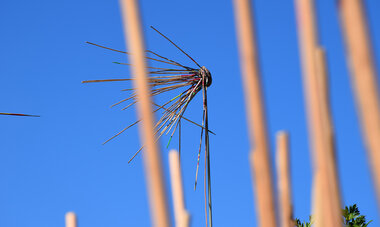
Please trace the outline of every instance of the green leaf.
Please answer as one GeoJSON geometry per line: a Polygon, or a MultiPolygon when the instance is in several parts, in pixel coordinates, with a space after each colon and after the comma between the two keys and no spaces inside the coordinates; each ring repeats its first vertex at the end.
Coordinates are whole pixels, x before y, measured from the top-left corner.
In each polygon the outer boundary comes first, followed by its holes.
{"type": "MultiPolygon", "coordinates": [[[[366,227],[373,221],[366,222],[365,216],[364,215],[360,215],[360,212],[357,205],[355,204],[348,207],[346,205],[345,207],[342,211],[343,221],[344,226],[349,227],[366,227]]],[[[299,219],[295,219],[295,221],[296,227],[311,227],[314,221],[313,220],[312,216],[309,216],[309,222],[306,222],[306,221],[302,223],[299,219]]]]}

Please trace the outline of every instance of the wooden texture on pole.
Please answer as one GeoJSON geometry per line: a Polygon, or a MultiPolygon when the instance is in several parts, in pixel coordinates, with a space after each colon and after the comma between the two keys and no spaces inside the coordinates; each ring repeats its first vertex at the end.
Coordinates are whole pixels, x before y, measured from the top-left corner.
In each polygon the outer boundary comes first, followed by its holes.
{"type": "Polygon", "coordinates": [[[127,39],[127,46],[131,54],[130,57],[131,68],[134,76],[138,103],[138,113],[141,119],[140,130],[140,136],[142,142],[145,146],[143,154],[144,164],[148,190],[149,194],[151,212],[152,216],[152,225],[162,227],[170,226],[169,215],[167,207],[167,202],[165,188],[162,171],[161,160],[159,150],[155,142],[154,129],[154,121],[151,104],[149,88],[148,86],[145,56],[145,45],[141,25],[138,5],[137,0],[120,0],[123,17],[125,35],[127,39]]]}
{"type": "Polygon", "coordinates": [[[65,226],[68,227],[77,227],[77,221],[76,216],[74,212],[67,212],[65,216],[65,226]]]}
{"type": "Polygon", "coordinates": [[[310,141],[313,153],[314,173],[314,178],[319,171],[321,183],[320,184],[322,189],[320,205],[322,206],[323,220],[316,220],[315,226],[341,226],[341,207],[338,178],[336,173],[335,160],[332,141],[329,137],[329,127],[331,127],[331,122],[329,116],[326,88],[323,84],[327,81],[326,77],[320,78],[325,75],[325,70],[319,57],[317,48],[318,46],[314,7],[314,0],[295,0],[297,11],[297,15],[298,29],[303,70],[304,91],[306,99],[309,127],[310,141]]]}
{"type": "Polygon", "coordinates": [[[189,225],[190,218],[189,214],[186,210],[185,207],[183,187],[182,180],[180,164],[179,155],[177,151],[172,149],[169,153],[169,159],[170,173],[171,179],[172,193],[174,208],[174,213],[176,225],[178,227],[188,227],[189,225]]]}
{"type": "Polygon", "coordinates": [[[372,175],[374,179],[377,193],[378,205],[380,208],[380,124],[379,91],[377,85],[376,71],[372,54],[372,49],[369,36],[368,29],[363,7],[362,0],[340,0],[340,6],[341,22],[346,45],[348,62],[351,73],[351,83],[355,93],[358,112],[360,118],[362,131],[366,146],[369,160],[372,168],[372,175]]]}
{"type": "Polygon", "coordinates": [[[239,45],[240,58],[245,96],[248,125],[252,150],[250,156],[251,166],[253,173],[255,185],[256,201],[256,207],[258,214],[259,226],[266,227],[276,227],[277,225],[273,182],[272,175],[272,171],[268,147],[266,123],[264,109],[261,94],[260,80],[259,76],[257,51],[255,37],[253,19],[251,9],[251,2],[248,0],[234,0],[235,20],[239,45]]]}
{"type": "Polygon", "coordinates": [[[294,225],[293,215],[292,200],[291,180],[290,175],[289,152],[289,137],[286,132],[282,131],[277,133],[276,141],[277,147],[276,157],[277,169],[277,177],[278,181],[277,185],[278,189],[279,206],[280,218],[280,226],[285,227],[293,227],[294,225]]]}

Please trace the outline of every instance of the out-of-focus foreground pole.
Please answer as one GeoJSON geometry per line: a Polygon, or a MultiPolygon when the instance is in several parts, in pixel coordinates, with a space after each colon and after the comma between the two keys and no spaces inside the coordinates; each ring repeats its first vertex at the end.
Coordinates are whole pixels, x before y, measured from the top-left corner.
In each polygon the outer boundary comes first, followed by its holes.
{"type": "Polygon", "coordinates": [[[150,94],[148,85],[145,56],[145,45],[141,25],[138,4],[137,0],[120,0],[123,16],[125,36],[127,37],[127,46],[131,54],[130,59],[132,71],[135,79],[135,84],[138,102],[138,113],[141,119],[140,132],[140,138],[145,147],[143,155],[146,178],[149,195],[152,218],[152,225],[160,227],[165,227],[170,226],[169,215],[167,207],[167,202],[161,164],[161,159],[159,151],[155,142],[154,131],[154,120],[152,112],[151,102],[149,94],[150,94]]]}
{"type": "MultiPolygon", "coordinates": [[[[323,195],[327,194],[329,197],[329,203],[322,203],[322,212],[333,207],[340,212],[341,206],[341,201],[339,181],[336,164],[335,145],[335,139],[331,114],[330,107],[327,61],[324,49],[318,46],[315,50],[315,56],[316,72],[318,87],[318,96],[321,121],[324,139],[324,152],[317,153],[320,157],[316,158],[324,164],[320,167],[325,169],[319,173],[315,173],[316,181],[325,181],[317,183],[317,190],[321,190],[317,196],[322,196],[319,198],[323,199],[323,195]],[[323,190],[327,190],[324,193],[323,190]]],[[[319,201],[313,200],[317,203],[313,205],[318,207],[319,201]]],[[[320,211],[319,214],[323,214],[320,211]]]]}
{"type": "Polygon", "coordinates": [[[65,226],[68,227],[77,227],[77,221],[76,216],[74,212],[67,212],[65,216],[65,226]]]}
{"type": "Polygon", "coordinates": [[[364,13],[363,4],[361,0],[340,0],[340,4],[341,23],[343,30],[347,52],[348,64],[351,71],[351,82],[355,92],[358,111],[360,117],[363,136],[365,141],[372,170],[372,175],[374,179],[377,193],[378,205],[380,208],[380,120],[379,97],[379,91],[377,86],[376,71],[372,54],[372,49],[369,36],[368,29],[364,13]]]}
{"type": "Polygon", "coordinates": [[[277,167],[277,177],[278,181],[277,185],[278,187],[279,209],[280,216],[281,220],[280,225],[282,227],[294,227],[293,214],[291,188],[290,168],[289,159],[289,137],[287,133],[283,131],[277,133],[276,139],[277,149],[276,155],[277,167]]]}
{"type": "Polygon", "coordinates": [[[313,154],[314,172],[314,178],[319,178],[315,181],[315,185],[319,185],[316,189],[315,195],[320,196],[321,201],[317,202],[320,208],[312,208],[319,214],[315,220],[315,226],[321,226],[334,227],[342,225],[341,220],[341,207],[338,178],[336,173],[335,160],[332,141],[329,138],[329,129],[331,123],[329,119],[329,113],[327,101],[326,87],[323,84],[327,81],[320,76],[324,70],[323,66],[317,60],[317,49],[318,45],[316,24],[315,19],[314,0],[295,0],[297,11],[297,17],[302,66],[303,66],[303,74],[304,90],[308,112],[309,129],[311,148],[313,154]]]}
{"type": "Polygon", "coordinates": [[[234,0],[235,20],[239,45],[240,58],[245,95],[246,106],[252,151],[250,155],[251,165],[254,177],[256,198],[256,207],[258,214],[259,226],[266,227],[277,227],[276,212],[272,174],[272,171],[268,147],[266,123],[264,110],[261,93],[256,44],[253,19],[251,9],[251,4],[250,0],[234,0]]]}

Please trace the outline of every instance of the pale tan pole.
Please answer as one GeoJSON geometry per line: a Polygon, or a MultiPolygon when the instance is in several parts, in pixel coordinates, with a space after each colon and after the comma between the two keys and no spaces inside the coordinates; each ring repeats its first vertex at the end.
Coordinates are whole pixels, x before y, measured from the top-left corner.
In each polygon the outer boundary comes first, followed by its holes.
{"type": "Polygon", "coordinates": [[[253,18],[251,10],[251,2],[248,0],[234,0],[235,22],[236,23],[242,73],[245,95],[248,125],[250,134],[251,148],[250,161],[255,184],[256,203],[256,207],[258,214],[259,226],[266,227],[277,227],[276,212],[273,181],[272,176],[272,171],[268,146],[267,132],[264,107],[262,102],[257,52],[254,28],[253,18]]]}
{"type": "Polygon", "coordinates": [[[187,227],[189,226],[190,216],[188,212],[186,211],[185,207],[183,187],[182,180],[181,170],[180,166],[179,155],[177,151],[172,149],[169,153],[169,161],[171,181],[172,191],[172,195],[174,207],[174,211],[176,226],[179,227],[187,227]]]}
{"type": "Polygon", "coordinates": [[[348,65],[351,72],[351,83],[355,93],[358,112],[360,118],[362,131],[368,154],[368,158],[372,168],[372,176],[375,182],[378,202],[380,208],[380,120],[379,97],[379,91],[377,85],[377,73],[375,67],[367,24],[363,4],[361,0],[340,0],[340,5],[341,23],[346,45],[348,65]]]}
{"type": "Polygon", "coordinates": [[[288,133],[284,131],[281,131],[277,133],[276,139],[277,149],[276,155],[277,173],[277,183],[278,191],[279,207],[280,219],[281,221],[280,226],[285,227],[294,227],[293,212],[292,198],[291,179],[290,175],[289,148],[289,137],[288,133]]]}
{"type": "Polygon", "coordinates": [[[313,154],[314,172],[314,178],[320,173],[320,181],[318,185],[322,187],[322,192],[316,192],[316,194],[321,193],[321,199],[320,203],[323,214],[315,220],[315,226],[321,226],[334,227],[342,225],[341,220],[341,209],[339,187],[335,164],[335,160],[330,142],[328,138],[327,120],[329,115],[326,102],[326,95],[323,94],[323,86],[321,85],[325,80],[319,78],[322,70],[317,62],[317,49],[318,45],[314,6],[314,1],[310,0],[295,0],[297,12],[297,20],[301,55],[303,70],[303,74],[304,90],[308,112],[309,129],[311,148],[313,154]],[[318,218],[323,216],[323,220],[318,218]]]}
{"type": "MultiPolygon", "coordinates": [[[[334,131],[333,126],[330,108],[329,99],[328,72],[327,66],[327,62],[324,49],[318,46],[315,50],[315,55],[316,73],[318,86],[319,96],[319,103],[320,113],[322,120],[322,125],[324,137],[325,151],[317,154],[321,157],[317,158],[323,163],[325,170],[320,173],[318,179],[326,177],[322,174],[326,174],[327,181],[321,182],[319,188],[322,188],[321,195],[322,200],[324,194],[323,190],[327,190],[326,193],[330,196],[329,203],[322,203],[322,212],[330,208],[328,207],[336,207],[340,212],[336,215],[341,215],[340,210],[341,210],[341,199],[339,181],[336,164],[335,143],[334,131]]],[[[318,201],[315,205],[321,204],[318,201]]]]}
{"type": "Polygon", "coordinates": [[[322,181],[321,171],[315,169],[313,173],[312,192],[312,213],[314,222],[312,223],[317,227],[324,226],[323,223],[325,222],[323,214],[322,197],[323,199],[323,189],[327,187],[321,183],[323,183],[327,181],[322,181]]]}
{"type": "MultiPolygon", "coordinates": [[[[314,222],[315,226],[323,226],[324,221],[325,222],[323,213],[324,209],[323,205],[327,204],[322,202],[323,198],[323,194],[327,193],[326,181],[323,181],[323,177],[321,169],[314,168],[313,178],[312,191],[312,211],[314,222]]],[[[327,80],[326,76],[323,71],[324,70],[320,66],[316,66],[318,81],[320,91],[320,99],[326,101],[328,104],[328,95],[327,80]]],[[[323,49],[317,47],[316,52],[316,64],[322,64],[320,61],[320,56],[319,51],[323,49]]],[[[327,131],[325,131],[327,136],[329,135],[327,131]]],[[[325,118],[324,121],[329,119],[325,118]]],[[[327,130],[330,128],[326,128],[327,130]]]]}
{"type": "Polygon", "coordinates": [[[76,216],[74,212],[67,212],[65,216],[65,221],[66,227],[77,227],[77,220],[76,216]]]}
{"type": "Polygon", "coordinates": [[[167,208],[167,200],[161,164],[161,159],[159,150],[155,142],[154,131],[154,117],[153,117],[149,90],[147,76],[145,56],[145,48],[143,34],[141,28],[141,26],[138,3],[136,0],[120,0],[123,17],[125,35],[127,39],[127,46],[131,54],[130,57],[131,67],[134,78],[138,103],[137,102],[138,112],[141,120],[140,129],[140,138],[145,147],[143,154],[144,164],[150,203],[152,221],[152,225],[160,227],[165,227],[170,226],[169,216],[169,212],[167,208]]]}
{"type": "Polygon", "coordinates": [[[316,47],[316,68],[319,87],[321,113],[324,133],[327,147],[324,153],[323,158],[324,163],[326,163],[329,177],[332,179],[329,183],[331,192],[336,200],[335,202],[339,204],[341,203],[339,181],[337,173],[336,161],[335,146],[335,139],[334,130],[331,113],[330,107],[329,96],[328,75],[327,60],[325,54],[325,50],[320,47],[316,47]]]}

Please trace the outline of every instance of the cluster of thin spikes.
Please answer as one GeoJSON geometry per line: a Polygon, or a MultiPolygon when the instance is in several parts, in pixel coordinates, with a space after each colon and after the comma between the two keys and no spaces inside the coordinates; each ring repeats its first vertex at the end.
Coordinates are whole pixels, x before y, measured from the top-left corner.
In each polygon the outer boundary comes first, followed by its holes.
{"type": "MultiPolygon", "coordinates": [[[[176,69],[169,68],[147,67],[149,76],[147,79],[150,89],[150,94],[152,97],[160,94],[181,88],[186,88],[183,92],[161,105],[154,102],[151,103],[157,108],[153,111],[155,112],[162,110],[164,111],[160,118],[155,125],[155,131],[156,141],[158,141],[163,134],[168,135],[170,132],[170,138],[167,145],[168,147],[176,130],[180,127],[181,121],[183,119],[201,128],[201,137],[197,159],[197,165],[195,185],[196,188],[199,165],[199,162],[201,149],[204,126],[204,113],[202,125],[198,124],[191,120],[183,116],[190,102],[201,89],[206,85],[200,73],[200,69],[195,69],[181,64],[175,61],[162,56],[150,50],[146,50],[146,53],[156,56],[156,58],[146,56],[147,60],[163,63],[176,66],[176,69]]],[[[131,91],[130,96],[112,105],[111,107],[129,103],[121,109],[125,110],[137,103],[137,95],[134,87],[128,89],[124,89],[121,91],[131,91]]],[[[113,82],[118,81],[133,81],[133,78],[128,78],[124,79],[114,79],[92,80],[86,80],[81,83],[113,82]]],[[[104,144],[110,141],[141,121],[140,119],[126,127],[103,143],[104,144]]],[[[125,54],[131,54],[128,52],[122,51],[103,46],[95,43],[87,42],[89,44],[113,51],[125,54]]],[[[144,144],[130,159],[128,162],[129,164],[144,147],[144,144]]],[[[122,65],[131,65],[127,63],[113,62],[122,65]]],[[[214,134],[211,130],[207,131],[214,134]]]]}
{"type": "MultiPolygon", "coordinates": [[[[204,127],[182,116],[183,115],[190,102],[194,97],[202,88],[202,77],[198,74],[198,70],[187,67],[183,69],[171,69],[148,67],[155,70],[149,72],[150,75],[156,75],[148,77],[148,81],[150,88],[150,94],[152,97],[157,95],[177,89],[187,87],[187,89],[168,101],[162,105],[152,103],[156,108],[154,112],[161,110],[165,111],[155,125],[155,130],[156,140],[166,133],[167,136],[170,133],[169,143],[179,125],[181,119],[184,119],[203,128],[204,127]]],[[[132,91],[129,97],[118,102],[112,105],[112,107],[129,102],[122,110],[127,109],[137,103],[137,95],[134,88],[126,89],[122,91],[132,91]]],[[[117,79],[91,80],[83,81],[83,83],[103,82],[120,81],[130,81],[135,79],[117,79]]],[[[140,122],[142,120],[137,120],[137,121],[125,128],[115,135],[103,143],[108,142],[119,135],[126,130],[140,122]]],[[[129,161],[129,162],[143,149],[143,145],[129,161]]],[[[120,64],[127,64],[125,63],[117,63],[120,64]]]]}
{"type": "MultiPolygon", "coordinates": [[[[154,102],[151,103],[156,107],[155,112],[163,109],[163,113],[154,127],[155,131],[156,141],[164,134],[170,134],[170,138],[167,146],[169,146],[171,140],[177,129],[181,127],[181,120],[183,119],[201,128],[201,136],[197,160],[196,176],[194,189],[196,188],[197,182],[200,155],[203,135],[203,131],[207,129],[206,136],[206,151],[208,148],[208,132],[214,134],[212,131],[208,130],[207,117],[205,119],[205,114],[207,110],[207,101],[205,88],[210,85],[205,83],[204,67],[202,67],[192,58],[168,38],[153,27],[152,28],[169,41],[194,62],[200,69],[195,69],[181,64],[177,62],[162,56],[148,49],[145,53],[154,55],[155,57],[146,56],[146,59],[178,67],[174,69],[170,68],[148,67],[148,84],[150,88],[150,93],[151,97],[181,88],[187,88],[182,92],[162,105],[157,104],[154,102]],[[203,89],[203,93],[204,107],[203,112],[202,125],[196,123],[183,116],[189,104],[198,92],[203,89]]],[[[137,96],[135,88],[121,90],[133,92],[128,97],[112,105],[112,107],[128,103],[122,110],[127,109],[137,103],[137,96]]],[[[84,83],[106,82],[121,81],[131,81],[135,79],[115,79],[93,80],[82,81],[84,83]]],[[[141,121],[141,118],[119,132],[103,143],[104,144],[113,139],[128,129],[141,121]]],[[[110,48],[93,43],[87,42],[89,44],[113,51],[125,54],[131,53],[110,48]]],[[[33,117],[40,117],[37,115],[33,115],[13,113],[0,113],[0,115],[26,116],[33,117]]],[[[143,145],[132,157],[128,162],[129,164],[144,147],[143,145]]],[[[131,65],[127,63],[114,62],[114,63],[124,65],[131,65]]],[[[208,205],[211,210],[211,197],[208,205]]],[[[206,214],[206,226],[207,224],[207,210],[205,210],[206,214]]],[[[179,147],[181,142],[179,140],[179,147]]],[[[208,178],[210,177],[208,172],[208,178]]]]}
{"type": "MultiPolygon", "coordinates": [[[[177,62],[162,56],[150,50],[146,50],[147,54],[155,55],[154,57],[146,56],[147,60],[163,63],[167,65],[172,65],[177,67],[173,69],[167,68],[147,67],[148,73],[148,84],[150,88],[150,94],[152,97],[160,94],[181,88],[187,88],[182,92],[162,105],[152,103],[156,108],[154,112],[160,110],[164,111],[157,123],[154,126],[156,141],[164,134],[168,135],[170,132],[170,137],[168,146],[177,128],[179,128],[179,155],[181,151],[181,120],[184,119],[202,128],[198,154],[194,190],[196,189],[203,134],[205,130],[205,174],[204,181],[206,227],[208,224],[207,218],[209,213],[210,227],[212,226],[211,184],[210,175],[209,140],[208,133],[212,133],[208,128],[207,93],[207,87],[211,85],[212,78],[210,73],[205,67],[201,67],[194,59],[168,38],[156,29],[151,26],[151,28],[161,35],[196,64],[200,68],[196,69],[181,64],[177,62]],[[188,119],[183,116],[188,106],[191,101],[199,91],[202,91],[203,99],[203,109],[202,126],[188,119]],[[206,195],[206,177],[207,183],[208,195],[206,195]]],[[[114,104],[113,106],[129,103],[123,110],[128,108],[137,103],[137,94],[134,88],[130,89],[126,89],[123,91],[132,91],[129,97],[114,104]]],[[[129,81],[135,79],[108,79],[104,80],[93,80],[83,81],[84,83],[99,82],[122,81],[129,81]]],[[[115,135],[105,142],[106,143],[116,137],[129,128],[141,121],[141,118],[115,135]]],[[[128,52],[117,50],[96,44],[88,42],[86,43],[125,54],[129,54],[128,52]]],[[[143,145],[128,162],[128,163],[143,149],[143,145]]],[[[129,65],[125,63],[114,62],[118,64],[129,65]]]]}

